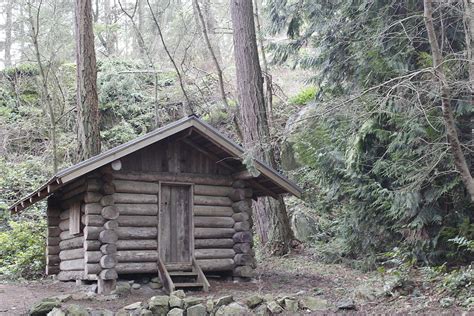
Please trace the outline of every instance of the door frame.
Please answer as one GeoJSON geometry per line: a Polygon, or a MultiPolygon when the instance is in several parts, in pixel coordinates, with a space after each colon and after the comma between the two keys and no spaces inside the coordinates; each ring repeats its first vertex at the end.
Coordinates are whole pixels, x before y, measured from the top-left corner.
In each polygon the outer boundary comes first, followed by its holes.
{"type": "Polygon", "coordinates": [[[161,257],[160,247],[161,243],[160,237],[161,235],[160,231],[161,219],[161,213],[162,189],[162,185],[173,186],[185,186],[189,187],[189,207],[190,225],[189,229],[190,239],[190,264],[195,256],[194,251],[194,183],[184,182],[160,181],[158,183],[159,187],[158,188],[158,211],[157,218],[158,216],[157,239],[158,247],[157,252],[158,250],[158,255],[164,263],[164,258],[161,257]]]}

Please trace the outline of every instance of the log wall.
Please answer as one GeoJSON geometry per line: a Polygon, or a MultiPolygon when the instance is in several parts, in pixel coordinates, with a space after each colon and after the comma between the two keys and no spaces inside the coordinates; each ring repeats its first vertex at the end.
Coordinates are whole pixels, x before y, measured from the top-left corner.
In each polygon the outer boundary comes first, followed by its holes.
{"type": "MultiPolygon", "coordinates": [[[[60,205],[61,209],[58,218],[59,219],[58,226],[59,237],[58,242],[58,271],[57,276],[59,280],[80,280],[84,279],[84,252],[83,248],[84,242],[84,233],[82,230],[83,226],[82,223],[80,233],[76,234],[70,234],[69,229],[70,217],[71,209],[76,205],[82,205],[84,201],[88,188],[87,182],[87,178],[83,177],[65,186],[61,191],[58,197],[61,201],[60,205]]],[[[79,214],[82,216],[84,211],[82,206],[79,214]]],[[[97,188],[98,184],[94,182],[94,187],[97,188]]]]}
{"type": "Polygon", "coordinates": [[[232,205],[232,201],[228,196],[232,190],[232,178],[225,176],[214,176],[195,174],[186,174],[148,173],[144,174],[117,172],[114,176],[114,183],[119,201],[115,204],[120,211],[118,236],[119,240],[117,244],[118,252],[117,273],[157,273],[157,268],[154,262],[158,255],[157,239],[158,209],[157,199],[159,186],[159,181],[166,181],[194,183],[194,221],[195,255],[198,263],[202,265],[204,271],[232,271],[234,266],[233,236],[235,232],[232,205]]]}
{"type": "Polygon", "coordinates": [[[59,238],[61,231],[59,227],[60,220],[59,216],[61,211],[58,205],[57,205],[52,197],[48,198],[47,213],[47,226],[48,224],[47,233],[46,258],[46,275],[55,275],[59,273],[59,269],[60,257],[59,258],[60,250],[59,246],[60,240],[59,238]]]}

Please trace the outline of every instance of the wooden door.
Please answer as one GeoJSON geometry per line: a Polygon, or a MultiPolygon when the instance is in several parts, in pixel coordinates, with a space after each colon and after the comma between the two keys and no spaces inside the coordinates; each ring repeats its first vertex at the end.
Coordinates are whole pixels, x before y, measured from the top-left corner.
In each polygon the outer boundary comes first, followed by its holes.
{"type": "Polygon", "coordinates": [[[192,185],[188,184],[164,183],[160,183],[159,216],[159,236],[158,241],[159,253],[164,263],[191,263],[193,252],[193,243],[192,200],[192,185]]]}

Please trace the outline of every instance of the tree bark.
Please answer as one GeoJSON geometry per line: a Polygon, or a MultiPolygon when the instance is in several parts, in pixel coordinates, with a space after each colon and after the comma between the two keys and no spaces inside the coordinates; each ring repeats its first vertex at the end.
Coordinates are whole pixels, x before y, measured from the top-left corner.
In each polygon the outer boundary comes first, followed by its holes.
{"type": "Polygon", "coordinates": [[[12,37],[12,14],[13,0],[9,0],[5,5],[5,37],[4,58],[4,66],[7,67],[11,67],[12,65],[11,55],[12,37]]]}
{"type": "MultiPolygon", "coordinates": [[[[474,109],[474,51],[473,53],[474,45],[474,3],[468,0],[464,0],[464,16],[466,40],[466,47],[468,64],[469,80],[469,84],[471,105],[474,109]]],[[[467,141],[472,144],[474,137],[473,133],[474,129],[474,116],[470,113],[467,115],[465,115],[465,133],[467,141]]],[[[470,170],[474,170],[474,152],[472,149],[468,157],[468,165],[470,166],[470,170]]]]}
{"type": "Polygon", "coordinates": [[[215,50],[215,46],[212,45],[209,35],[208,31],[208,27],[205,22],[205,20],[200,7],[198,0],[193,0],[194,6],[196,9],[197,15],[201,26],[201,30],[203,34],[206,44],[215,66],[218,77],[220,92],[222,100],[227,109],[229,106],[227,99],[224,84],[223,73],[219,62],[220,56],[220,52],[218,56],[215,52],[220,50],[215,50]]]}
{"type": "Polygon", "coordinates": [[[424,16],[425,26],[427,30],[428,38],[432,53],[433,65],[435,80],[439,83],[441,92],[441,105],[449,146],[454,159],[455,166],[461,177],[461,179],[466,188],[471,199],[474,203],[474,181],[471,174],[465,157],[461,145],[456,128],[456,125],[453,112],[450,104],[451,100],[450,92],[444,70],[442,51],[439,46],[433,20],[433,9],[431,0],[424,0],[424,16]]]}
{"type": "Polygon", "coordinates": [[[94,42],[92,8],[91,0],[75,0],[75,11],[76,19],[75,23],[76,47],[77,79],[77,100],[79,153],[78,154],[80,160],[89,158],[100,153],[99,114],[97,88],[97,76],[96,59],[94,42]]]}
{"type": "MultiPolygon", "coordinates": [[[[263,93],[263,80],[259,60],[256,38],[252,1],[246,0],[231,0],[231,14],[232,20],[234,49],[236,66],[238,99],[240,107],[241,129],[244,147],[253,158],[257,158],[266,162],[273,167],[277,166],[271,146],[267,146],[270,140],[270,134],[263,93]]],[[[276,200],[268,198],[260,198],[255,204],[257,231],[262,243],[272,255],[282,255],[288,252],[290,248],[290,241],[294,238],[283,199],[276,200]]]]}

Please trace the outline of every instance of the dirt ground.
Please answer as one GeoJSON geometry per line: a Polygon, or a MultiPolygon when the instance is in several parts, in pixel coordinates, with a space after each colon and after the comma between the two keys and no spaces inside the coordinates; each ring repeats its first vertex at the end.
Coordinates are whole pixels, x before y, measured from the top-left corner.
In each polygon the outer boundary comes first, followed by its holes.
{"type": "MultiPolygon", "coordinates": [[[[332,307],[328,312],[320,313],[325,315],[335,313],[337,303],[343,299],[353,299],[358,310],[345,312],[352,315],[379,314],[420,314],[435,315],[471,314],[457,307],[442,308],[439,303],[439,298],[434,290],[428,286],[419,283],[411,295],[392,297],[371,297],[360,293],[366,293],[368,289],[383,289],[383,279],[376,273],[364,273],[339,264],[330,265],[317,262],[311,255],[297,254],[281,258],[271,258],[259,263],[257,278],[250,282],[235,282],[230,280],[210,279],[211,289],[209,293],[194,292],[187,295],[217,298],[223,295],[232,294],[236,300],[244,298],[253,293],[276,296],[280,295],[319,296],[329,302],[332,307]]],[[[65,294],[77,293],[66,304],[77,304],[96,309],[103,308],[115,311],[129,304],[139,301],[145,301],[152,296],[162,294],[160,290],[153,290],[145,286],[138,290],[133,290],[128,296],[110,301],[100,300],[99,296],[92,300],[83,298],[89,286],[85,285],[78,286],[73,282],[61,282],[48,279],[38,281],[18,282],[0,281],[0,315],[19,315],[26,314],[29,308],[36,302],[44,298],[65,294]]]]}

